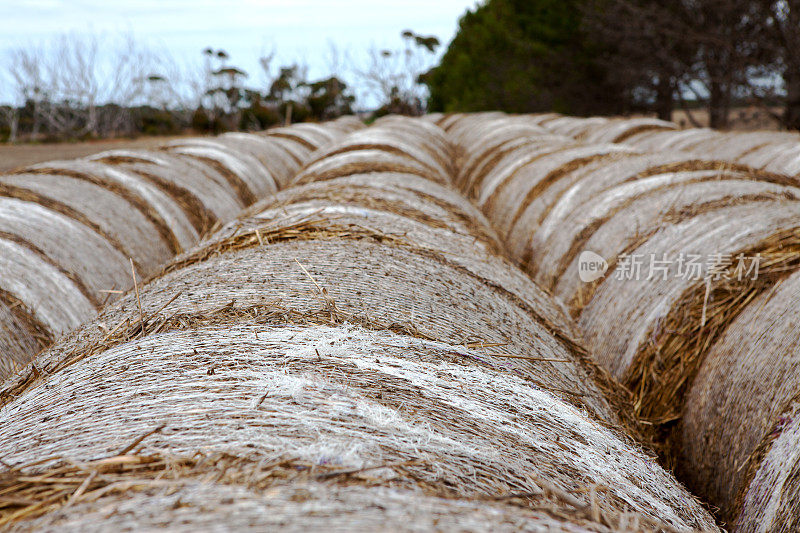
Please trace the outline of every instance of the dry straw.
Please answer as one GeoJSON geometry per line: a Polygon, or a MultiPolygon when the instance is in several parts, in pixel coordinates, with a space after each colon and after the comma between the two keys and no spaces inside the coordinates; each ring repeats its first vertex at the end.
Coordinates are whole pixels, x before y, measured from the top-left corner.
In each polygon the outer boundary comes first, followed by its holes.
{"type": "MultiPolygon", "coordinates": [[[[484,202],[486,215],[499,229],[513,258],[569,307],[596,359],[633,392],[636,415],[651,423],[666,460],[712,504],[721,507],[720,518],[746,531],[761,531],[766,523],[769,530],[790,531],[797,517],[795,481],[798,475],[795,381],[783,377],[795,363],[793,326],[790,276],[800,268],[800,192],[793,177],[773,172],[790,168],[798,145],[791,146],[782,162],[757,170],[745,164],[748,154],[767,154],[769,141],[786,143],[786,136],[723,134],[709,130],[636,132],[635,122],[550,118],[537,122],[548,131],[591,139],[623,130],[630,132],[623,140],[641,148],[670,147],[670,153],[619,153],[573,166],[568,155],[577,148],[553,146],[544,156],[539,144],[521,141],[496,164],[482,173],[480,165],[470,164],[470,179],[489,191],[495,203],[484,202]],[[607,273],[589,284],[579,280],[579,256],[588,249],[608,260],[607,273]],[[641,269],[624,280],[616,269],[624,255],[640,257],[641,269]],[[742,157],[725,160],[703,160],[691,150],[724,156],[736,155],[735,140],[742,140],[742,157]],[[688,257],[701,257],[701,270],[688,277],[677,270],[688,257]],[[749,260],[760,257],[757,279],[739,271],[749,260]],[[658,258],[668,270],[649,272],[649,257],[658,258]],[[520,187],[501,195],[516,179],[520,187]],[[782,286],[784,296],[771,300],[782,286]],[[548,159],[557,163],[552,171],[548,159]]],[[[485,153],[457,127],[450,127],[455,139],[472,151],[471,162],[490,157],[496,147],[488,145],[485,153]]],[[[503,121],[495,116],[484,120],[496,126],[503,121]]],[[[589,152],[600,146],[577,146],[589,152]]],[[[521,118],[508,118],[509,126],[521,118]]]]}
{"type": "Polygon", "coordinates": [[[587,360],[561,307],[494,251],[490,230],[465,201],[430,177],[354,172],[289,190],[249,210],[246,216],[175,260],[162,274],[104,310],[96,320],[61,340],[1,391],[0,455],[10,468],[0,479],[0,521],[21,528],[196,527],[197,522],[300,530],[320,524],[341,529],[454,527],[586,531],[716,530],[710,515],[667,473],[632,443],[620,426],[612,384],[587,360]]]}
{"type": "MultiPolygon", "coordinates": [[[[0,242],[3,249],[3,274],[0,289],[5,294],[4,327],[0,331],[0,378],[4,378],[53,338],[91,318],[97,308],[129,288],[132,281],[128,265],[131,260],[139,277],[151,275],[176,254],[196,243],[202,234],[233,218],[246,203],[275,192],[275,180],[285,182],[300,166],[300,157],[308,158],[310,151],[284,139],[233,133],[214,139],[186,139],[158,152],[114,150],[87,159],[44,163],[0,177],[0,242]]],[[[331,139],[355,125],[345,122],[331,124],[331,139]]],[[[318,126],[324,132],[328,126],[318,126]]]]}

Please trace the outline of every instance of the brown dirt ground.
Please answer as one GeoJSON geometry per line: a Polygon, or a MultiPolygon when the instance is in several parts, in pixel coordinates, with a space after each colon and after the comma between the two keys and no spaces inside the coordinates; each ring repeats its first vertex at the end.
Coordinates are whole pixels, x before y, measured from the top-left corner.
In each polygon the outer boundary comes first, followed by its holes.
{"type": "Polygon", "coordinates": [[[177,137],[158,137],[143,137],[136,139],[119,139],[72,143],[20,144],[16,145],[0,144],[0,172],[8,171],[23,166],[48,161],[63,159],[71,159],[85,156],[112,149],[129,148],[153,148],[177,137]]]}

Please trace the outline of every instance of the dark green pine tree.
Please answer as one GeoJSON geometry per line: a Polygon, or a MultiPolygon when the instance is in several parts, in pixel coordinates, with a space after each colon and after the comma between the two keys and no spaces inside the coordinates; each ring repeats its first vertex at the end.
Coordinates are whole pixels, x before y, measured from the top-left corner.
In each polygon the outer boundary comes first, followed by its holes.
{"type": "Polygon", "coordinates": [[[430,88],[429,110],[434,111],[465,111],[502,110],[510,112],[554,111],[577,114],[617,113],[623,110],[625,90],[615,84],[595,59],[602,52],[582,30],[583,0],[490,0],[461,17],[457,34],[444,55],[440,64],[421,78],[430,88]]]}

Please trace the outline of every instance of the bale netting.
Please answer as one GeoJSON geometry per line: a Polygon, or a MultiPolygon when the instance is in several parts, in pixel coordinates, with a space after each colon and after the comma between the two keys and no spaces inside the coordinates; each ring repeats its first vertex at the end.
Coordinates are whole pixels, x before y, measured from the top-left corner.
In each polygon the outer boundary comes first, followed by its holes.
{"type": "Polygon", "coordinates": [[[237,192],[241,201],[246,205],[275,192],[278,188],[277,181],[258,159],[245,152],[232,149],[227,145],[212,139],[190,139],[173,141],[161,148],[166,151],[195,158],[207,164],[215,167],[227,179],[237,192]]]}
{"type": "Polygon", "coordinates": [[[687,397],[680,440],[682,460],[678,465],[688,482],[708,500],[716,502],[723,511],[722,518],[740,531],[793,531],[800,516],[798,482],[800,442],[797,429],[798,411],[800,326],[797,303],[800,293],[800,273],[796,272],[754,298],[730,324],[711,347],[687,397]]]}
{"type": "MultiPolygon", "coordinates": [[[[41,163],[0,178],[0,245],[3,249],[3,278],[0,285],[4,298],[3,322],[0,331],[0,380],[15,368],[27,361],[49,341],[91,317],[98,307],[133,285],[133,278],[152,275],[175,254],[195,244],[200,236],[217,224],[231,220],[244,204],[239,197],[243,189],[231,185],[231,176],[246,175],[272,183],[270,171],[286,180],[302,163],[294,157],[303,150],[283,151],[283,140],[237,133],[215,141],[207,139],[184,140],[175,150],[197,150],[206,155],[196,158],[165,151],[111,151],[86,159],[41,163]]],[[[345,126],[341,124],[331,128],[335,138],[345,126]]],[[[261,187],[274,193],[274,185],[261,187]]]]}
{"type": "Polygon", "coordinates": [[[483,178],[477,197],[478,204],[500,233],[505,238],[511,230],[528,205],[532,202],[547,188],[572,171],[597,160],[613,157],[631,151],[630,149],[619,145],[602,144],[573,146],[567,145],[555,145],[553,150],[521,150],[510,157],[508,165],[499,165],[483,178]]]}
{"type": "Polygon", "coordinates": [[[191,158],[158,151],[132,150],[111,150],[89,157],[88,159],[123,169],[127,172],[137,174],[160,188],[182,207],[198,234],[203,235],[219,221],[227,221],[233,219],[244,207],[231,185],[215,169],[191,158]]]}
{"type": "Polygon", "coordinates": [[[182,251],[198,241],[199,236],[192,223],[181,205],[170,195],[142,176],[110,165],[91,161],[77,159],[68,161],[52,161],[31,166],[20,170],[20,173],[33,174],[48,174],[58,176],[67,176],[99,186],[124,199],[142,213],[158,231],[161,237],[170,247],[173,255],[182,251]]]}
{"type": "MultiPolygon", "coordinates": [[[[643,243],[626,251],[631,256],[650,258],[652,253],[661,263],[645,262],[637,279],[627,279],[622,275],[607,275],[584,285],[580,301],[573,302],[573,311],[580,313],[579,324],[586,340],[599,362],[633,391],[638,415],[658,424],[669,424],[679,419],[684,405],[685,394],[702,363],[709,346],[728,324],[753,298],[796,269],[800,260],[800,203],[790,200],[775,200],[763,202],[749,202],[710,211],[658,229],[655,233],[642,239],[643,243]],[[702,259],[690,275],[678,270],[687,267],[687,260],[698,256],[702,259]],[[751,270],[755,257],[759,257],[759,270],[755,280],[751,270]]],[[[609,271],[613,271],[620,258],[612,258],[609,271]]]]}
{"type": "Polygon", "coordinates": [[[159,224],[151,208],[145,213],[128,199],[107,188],[81,178],[62,174],[21,173],[10,175],[0,176],[0,196],[36,203],[86,225],[101,235],[126,257],[133,259],[138,273],[146,275],[154,272],[174,255],[178,249],[176,243],[169,240],[166,226],[159,224]]]}
{"type": "MultiPolygon", "coordinates": [[[[151,524],[173,527],[197,504],[192,520],[221,525],[230,515],[254,529],[276,523],[299,531],[327,519],[326,526],[350,530],[390,524],[407,530],[431,524],[500,528],[560,528],[575,531],[607,531],[628,528],[646,531],[717,530],[712,518],[673,478],[633,444],[619,424],[616,402],[603,393],[608,384],[565,331],[541,318],[561,311],[541,290],[528,280],[528,293],[542,301],[540,309],[473,273],[452,257],[478,262],[492,254],[460,245],[463,235],[442,240],[447,228],[427,225],[408,209],[432,215],[463,200],[432,182],[429,198],[409,186],[393,195],[370,194],[387,204],[359,210],[357,200],[335,200],[359,179],[355,176],[311,185],[274,201],[288,211],[282,218],[270,207],[222,230],[173,262],[155,279],[104,309],[98,319],[65,337],[16,377],[0,393],[0,454],[7,469],[0,478],[0,524],[18,527],[145,528],[151,524]],[[298,219],[305,208],[340,212],[341,219],[323,211],[298,219]],[[52,479],[77,481],[53,485],[52,479]]],[[[466,230],[459,216],[440,217],[450,228],[466,230]]],[[[393,175],[376,187],[389,191],[393,175]]]]}

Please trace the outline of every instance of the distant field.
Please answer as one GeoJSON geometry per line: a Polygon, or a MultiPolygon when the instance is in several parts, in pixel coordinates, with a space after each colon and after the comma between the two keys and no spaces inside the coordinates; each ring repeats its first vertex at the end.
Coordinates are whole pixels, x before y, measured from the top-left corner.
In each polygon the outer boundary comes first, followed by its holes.
{"type": "Polygon", "coordinates": [[[143,137],[138,139],[121,139],[72,143],[36,144],[28,144],[12,145],[0,144],[0,172],[9,170],[26,165],[47,161],[61,159],[69,159],[86,156],[110,149],[129,148],[152,148],[177,137],[143,137]]]}
{"type": "MultiPolygon", "coordinates": [[[[754,107],[738,107],[732,109],[730,115],[730,125],[729,129],[734,130],[746,131],[757,130],[776,130],[780,129],[780,125],[776,119],[763,109],[754,107]]],[[[689,119],[686,112],[682,110],[673,111],[672,120],[681,127],[690,128],[694,126],[689,119]]],[[[708,112],[704,109],[691,110],[692,117],[703,127],[708,126],[709,121],[708,112]]],[[[772,108],[771,111],[778,114],[781,112],[781,108],[772,108]]]]}

